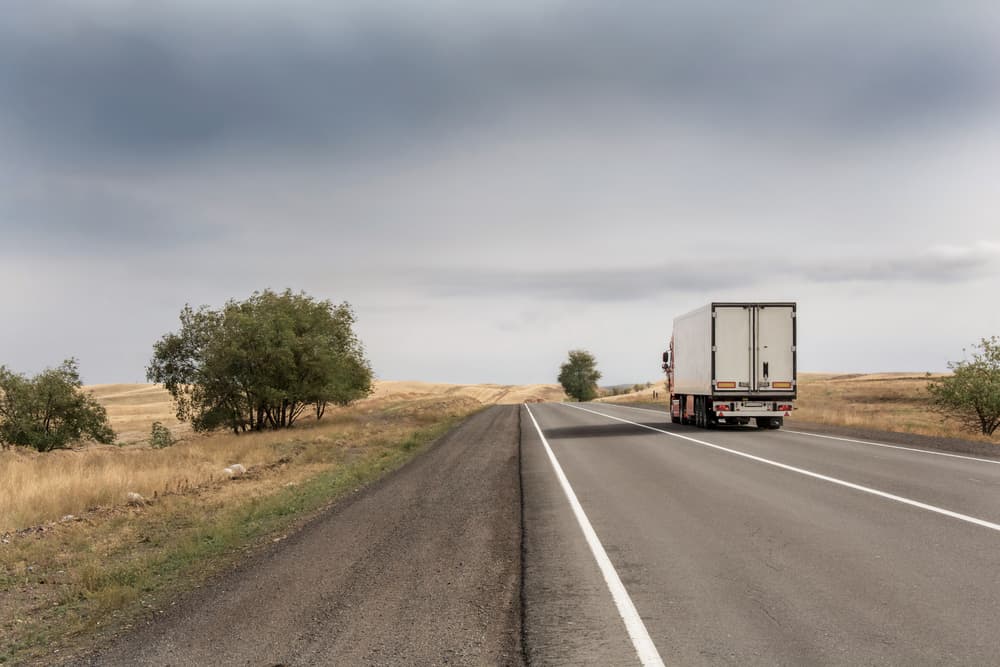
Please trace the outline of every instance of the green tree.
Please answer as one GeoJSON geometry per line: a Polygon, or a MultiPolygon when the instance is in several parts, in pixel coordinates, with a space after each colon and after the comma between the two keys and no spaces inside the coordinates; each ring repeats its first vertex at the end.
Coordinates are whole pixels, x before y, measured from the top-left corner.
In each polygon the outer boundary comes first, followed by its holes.
{"type": "Polygon", "coordinates": [[[584,350],[571,350],[568,356],[568,361],[561,365],[558,381],[562,386],[566,394],[575,399],[582,402],[590,401],[598,396],[597,382],[601,378],[601,374],[596,367],[596,360],[592,354],[584,350]]]}
{"type": "Polygon", "coordinates": [[[991,436],[1000,426],[1000,337],[981,338],[980,343],[974,346],[971,359],[958,362],[949,362],[948,366],[952,371],[952,375],[937,379],[927,384],[934,408],[948,418],[958,422],[965,429],[991,436]]]}
{"type": "Polygon", "coordinates": [[[203,431],[224,427],[237,431],[289,428],[311,405],[321,419],[328,404],[345,405],[372,393],[372,370],[353,328],[356,319],[348,303],[337,305],[287,290],[279,294],[266,289],[241,302],[232,299],[220,310],[183,308],[180,331],[163,336],[154,346],[154,355],[146,374],[151,381],[163,383],[175,400],[178,419],[191,422],[194,430],[203,431]]]}
{"type": "Polygon", "coordinates": [[[4,366],[0,366],[0,443],[7,447],[14,445],[26,446],[44,452],[67,447],[75,441],[88,439],[107,444],[114,442],[115,435],[108,422],[106,410],[89,394],[83,392],[76,359],[66,359],[59,367],[47,369],[32,378],[13,372],[4,366]]]}

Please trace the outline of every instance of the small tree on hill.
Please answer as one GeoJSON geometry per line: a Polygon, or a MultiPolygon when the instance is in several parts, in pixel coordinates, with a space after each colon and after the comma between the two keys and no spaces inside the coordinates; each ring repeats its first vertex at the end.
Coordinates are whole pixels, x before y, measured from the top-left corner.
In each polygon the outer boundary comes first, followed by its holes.
{"type": "Polygon", "coordinates": [[[6,447],[13,445],[27,446],[43,452],[67,447],[75,441],[89,439],[106,444],[113,443],[115,435],[108,422],[106,410],[90,395],[83,392],[75,358],[69,359],[56,368],[47,369],[32,378],[12,372],[4,366],[0,366],[0,443],[6,447]]]}
{"type": "Polygon", "coordinates": [[[972,359],[959,362],[949,362],[948,366],[954,374],[940,378],[929,383],[928,388],[934,408],[948,418],[957,422],[964,428],[971,431],[991,435],[1000,427],[1000,338],[994,336],[982,339],[973,349],[972,359]]]}
{"type": "Polygon", "coordinates": [[[151,430],[150,443],[153,448],[163,448],[168,447],[174,444],[174,439],[169,429],[159,421],[154,421],[151,426],[151,430]]]}
{"type": "Polygon", "coordinates": [[[596,360],[592,354],[584,350],[573,350],[569,352],[568,361],[561,365],[558,381],[562,386],[566,394],[575,399],[582,402],[590,401],[598,396],[597,382],[601,378],[601,374],[596,367],[596,360]]]}

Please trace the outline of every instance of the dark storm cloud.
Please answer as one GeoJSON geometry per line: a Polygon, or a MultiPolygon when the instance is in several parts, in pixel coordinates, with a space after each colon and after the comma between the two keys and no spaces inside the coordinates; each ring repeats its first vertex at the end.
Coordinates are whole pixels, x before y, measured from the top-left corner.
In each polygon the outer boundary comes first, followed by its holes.
{"type": "Polygon", "coordinates": [[[646,299],[672,293],[698,292],[754,286],[778,278],[793,286],[808,283],[866,283],[957,284],[1000,272],[1000,245],[984,243],[972,247],[934,249],[916,257],[846,258],[839,260],[790,259],[777,256],[751,260],[718,258],[697,262],[682,261],[627,269],[595,269],[583,271],[557,271],[441,270],[407,271],[407,280],[414,281],[434,293],[446,296],[474,297],[506,294],[549,299],[600,302],[646,299]]]}
{"type": "Polygon", "coordinates": [[[994,44],[976,29],[973,11],[963,33],[941,36],[933,21],[916,22],[902,3],[853,20],[813,18],[808,10],[791,11],[781,3],[730,4],[687,10],[640,2],[628,5],[574,4],[536,18],[508,18],[491,23],[421,24],[390,12],[349,19],[318,14],[304,26],[260,14],[260,25],[227,22],[219,18],[100,22],[67,4],[72,29],[45,31],[43,23],[6,22],[0,29],[0,118],[31,148],[98,158],[123,157],[157,160],[233,144],[297,150],[366,148],[432,140],[438,133],[483,123],[518,108],[547,103],[562,109],[568,122],[588,102],[606,99],[629,100],[674,115],[690,115],[704,122],[753,131],[846,135],[891,129],[985,110],[997,97],[997,60],[994,44]]]}
{"type": "Polygon", "coordinates": [[[425,131],[439,119],[470,111],[477,93],[463,86],[462,74],[451,72],[447,59],[455,54],[441,54],[430,39],[387,28],[367,27],[344,44],[306,44],[293,32],[272,34],[262,41],[255,32],[194,39],[170,30],[159,31],[141,27],[109,29],[85,26],[59,38],[0,33],[0,91],[7,122],[33,146],[62,153],[78,153],[95,158],[114,157],[160,160],[232,145],[299,151],[336,148],[405,137],[412,132],[425,131]]]}

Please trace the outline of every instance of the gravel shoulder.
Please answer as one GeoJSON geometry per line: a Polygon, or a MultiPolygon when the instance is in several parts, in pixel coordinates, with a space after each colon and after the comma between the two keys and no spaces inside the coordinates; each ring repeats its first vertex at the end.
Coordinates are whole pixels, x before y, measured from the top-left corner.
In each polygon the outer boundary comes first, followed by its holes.
{"type": "Polygon", "coordinates": [[[175,604],[167,614],[121,638],[75,665],[319,665],[340,664],[363,665],[521,665],[521,518],[519,460],[519,407],[495,406],[474,415],[398,471],[338,504],[294,535],[175,604]]]}

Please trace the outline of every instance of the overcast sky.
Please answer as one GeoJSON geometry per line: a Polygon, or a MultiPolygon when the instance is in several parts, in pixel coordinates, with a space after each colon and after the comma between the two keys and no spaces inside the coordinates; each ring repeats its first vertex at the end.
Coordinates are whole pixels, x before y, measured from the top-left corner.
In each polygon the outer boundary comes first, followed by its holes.
{"type": "Polygon", "coordinates": [[[655,379],[674,317],[711,300],[797,300],[800,369],[810,371],[939,371],[977,339],[1000,331],[1000,3],[990,2],[743,2],[579,2],[277,1],[10,0],[0,27],[0,364],[29,373],[76,355],[86,383],[142,381],[154,341],[174,329],[183,304],[218,306],[262,288],[289,288],[355,306],[360,333],[379,378],[457,382],[552,383],[570,348],[592,350],[608,384],[655,379]]]}

